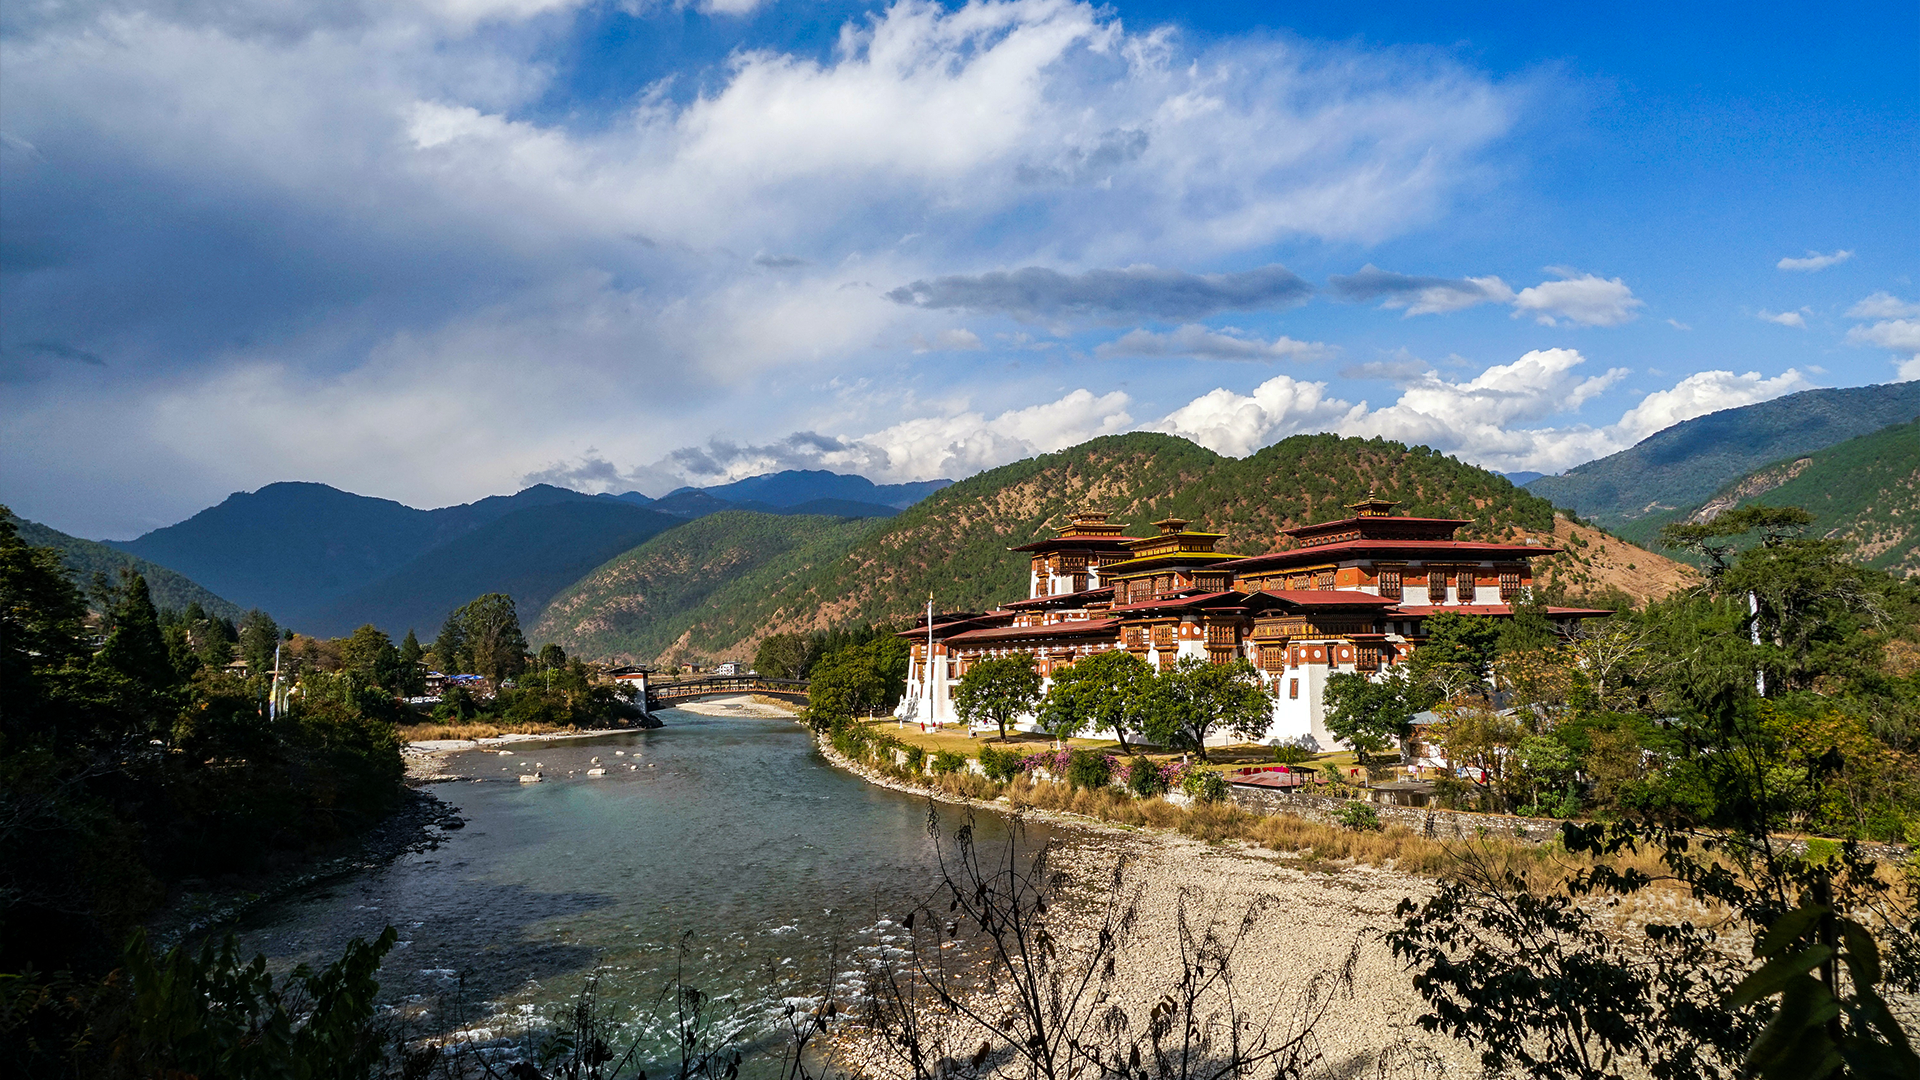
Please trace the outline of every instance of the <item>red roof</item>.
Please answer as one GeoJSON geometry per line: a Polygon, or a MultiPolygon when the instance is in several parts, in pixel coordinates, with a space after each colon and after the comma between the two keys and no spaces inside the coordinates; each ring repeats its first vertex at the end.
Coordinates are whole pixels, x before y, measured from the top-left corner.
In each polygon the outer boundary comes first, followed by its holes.
{"type": "Polygon", "coordinates": [[[1217,564],[1213,569],[1242,573],[1295,563],[1320,563],[1341,555],[1440,558],[1465,555],[1486,556],[1544,556],[1558,553],[1561,549],[1537,545],[1459,541],[1377,540],[1362,539],[1311,547],[1303,547],[1238,559],[1228,563],[1217,564]]]}
{"type": "Polygon", "coordinates": [[[946,640],[956,643],[968,643],[1038,637],[1111,636],[1120,623],[1117,619],[1071,621],[1038,626],[1015,626],[982,628],[957,634],[946,640]]]}
{"type": "Polygon", "coordinates": [[[1277,591],[1264,591],[1265,595],[1299,606],[1357,606],[1390,607],[1396,604],[1394,600],[1355,590],[1281,590],[1277,591]]]}
{"type": "Polygon", "coordinates": [[[1045,606],[1051,603],[1070,601],[1089,601],[1105,596],[1110,597],[1114,591],[1112,585],[1100,588],[1011,602],[1004,605],[1007,609],[1020,609],[1045,606]]]}
{"type": "MultiPolygon", "coordinates": [[[[1386,614],[1414,617],[1426,617],[1439,613],[1452,613],[1470,615],[1506,616],[1512,614],[1512,606],[1503,604],[1489,605],[1456,605],[1439,606],[1429,605],[1403,605],[1386,614]]],[[[1546,607],[1545,612],[1550,616],[1570,617],[1607,616],[1614,614],[1612,610],[1557,607],[1546,607]]]]}

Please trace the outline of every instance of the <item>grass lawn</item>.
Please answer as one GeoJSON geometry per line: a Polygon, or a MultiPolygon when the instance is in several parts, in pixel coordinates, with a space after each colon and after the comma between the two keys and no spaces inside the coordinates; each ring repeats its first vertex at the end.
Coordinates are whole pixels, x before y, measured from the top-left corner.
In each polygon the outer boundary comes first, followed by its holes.
{"type": "MultiPolygon", "coordinates": [[[[1045,752],[1055,747],[1053,737],[1040,733],[1015,731],[1003,742],[996,733],[977,734],[969,739],[965,725],[951,725],[939,732],[923,732],[916,723],[902,724],[890,718],[863,721],[870,729],[892,735],[905,744],[920,747],[931,753],[943,750],[975,758],[982,746],[1016,749],[1027,754],[1045,752]]],[[[1272,747],[1258,744],[1208,748],[1211,768],[1222,770],[1274,763],[1272,747]]],[[[1094,749],[1118,754],[1123,752],[1116,740],[1076,738],[1068,740],[1069,747],[1094,749]]],[[[1329,763],[1351,768],[1354,756],[1350,751],[1317,756],[1304,765],[1313,769],[1329,763]]],[[[1148,749],[1145,756],[1163,762],[1181,757],[1179,753],[1148,749]]]]}

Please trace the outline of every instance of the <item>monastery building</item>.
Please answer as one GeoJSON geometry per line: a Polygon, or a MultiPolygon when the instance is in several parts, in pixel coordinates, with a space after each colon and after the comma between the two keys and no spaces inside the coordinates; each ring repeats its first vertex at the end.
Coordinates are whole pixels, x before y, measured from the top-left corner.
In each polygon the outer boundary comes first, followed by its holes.
{"type": "MultiPolygon", "coordinates": [[[[1271,554],[1243,557],[1214,550],[1223,534],[1194,531],[1177,517],[1155,522],[1156,535],[1130,538],[1102,512],[1079,512],[1055,537],[1012,548],[1030,555],[1029,595],[991,611],[938,614],[901,636],[913,641],[913,668],[897,716],[932,725],[958,722],[952,695],[959,680],[977,660],[1020,652],[1031,654],[1042,679],[1092,653],[1122,647],[1164,670],[1181,656],[1203,657],[1220,664],[1243,657],[1254,665],[1273,700],[1273,721],[1262,741],[1324,750],[1341,744],[1325,728],[1322,697],[1328,675],[1345,671],[1376,675],[1406,660],[1423,640],[1423,621],[1439,611],[1510,618],[1532,586],[1531,559],[1560,550],[1537,543],[1466,543],[1452,538],[1466,520],[1395,516],[1392,503],[1369,496],[1344,519],[1286,530],[1294,546],[1271,554]]],[[[1593,609],[1547,608],[1547,616],[1559,623],[1611,613],[1593,609]]]]}

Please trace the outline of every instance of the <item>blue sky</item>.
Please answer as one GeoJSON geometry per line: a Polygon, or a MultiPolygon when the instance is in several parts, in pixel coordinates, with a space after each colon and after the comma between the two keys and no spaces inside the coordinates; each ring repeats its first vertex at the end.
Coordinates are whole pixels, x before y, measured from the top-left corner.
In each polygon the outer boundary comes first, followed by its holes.
{"type": "Polygon", "coordinates": [[[0,30],[0,503],[83,536],[128,537],[274,479],[309,479],[424,506],[467,500],[542,480],[593,490],[663,490],[788,467],[823,467],[889,481],[958,476],[1117,430],[1168,430],[1236,455],[1298,432],[1329,430],[1425,443],[1494,469],[1561,471],[1695,415],[1804,389],[1920,378],[1919,11],[1911,3],[1814,9],[1747,5],[1082,5],[1052,0],[967,5],[426,0],[380,3],[11,4],[0,30]]]}

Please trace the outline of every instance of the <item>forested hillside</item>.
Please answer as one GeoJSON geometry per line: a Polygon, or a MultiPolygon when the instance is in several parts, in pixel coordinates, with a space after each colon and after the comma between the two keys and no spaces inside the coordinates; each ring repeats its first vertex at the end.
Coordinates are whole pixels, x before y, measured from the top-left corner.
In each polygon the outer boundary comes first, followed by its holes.
{"type": "Polygon", "coordinates": [[[616,500],[585,498],[528,507],[512,512],[425,552],[384,578],[349,593],[309,619],[302,629],[317,635],[343,635],[368,622],[398,638],[412,628],[425,637],[433,634],[451,611],[477,596],[496,592],[509,594],[526,618],[541,610],[551,597],[606,560],[682,523],[679,518],[616,500]]]}
{"type": "Polygon", "coordinates": [[[15,524],[22,542],[33,547],[51,547],[61,551],[64,564],[74,580],[83,590],[89,587],[95,574],[104,574],[117,581],[120,572],[130,565],[146,579],[153,603],[161,609],[180,611],[195,603],[210,615],[234,621],[240,620],[245,613],[239,606],[219,596],[183,574],[102,543],[71,536],[47,526],[4,513],[0,514],[15,524]]]}
{"type": "Polygon", "coordinates": [[[529,634],[534,643],[556,642],[573,654],[622,662],[650,662],[684,653],[692,657],[723,655],[725,643],[752,636],[753,620],[765,615],[767,598],[784,594],[800,581],[839,562],[852,547],[876,528],[875,520],[725,511],[681,525],[599,566],[550,601],[529,634]]]}
{"type": "Polygon", "coordinates": [[[1752,502],[1800,507],[1816,514],[1811,533],[1842,541],[1851,557],[1865,565],[1909,576],[1920,573],[1920,419],[1844,442],[1807,456],[1780,461],[1746,475],[1691,512],[1669,516],[1702,522],[1752,502]]]}
{"type": "MultiPolygon", "coordinates": [[[[909,620],[931,594],[943,610],[978,609],[1025,595],[1028,564],[1008,547],[1049,535],[1070,511],[1107,509],[1135,535],[1146,535],[1153,520],[1174,515],[1226,534],[1220,550],[1257,555],[1286,545],[1283,528],[1345,516],[1345,506],[1371,491],[1401,503],[1401,514],[1466,518],[1463,540],[1535,536],[1553,543],[1556,525],[1570,536],[1571,525],[1556,521],[1552,505],[1500,477],[1424,448],[1326,435],[1294,437],[1243,459],[1226,458],[1174,436],[1130,432],[985,472],[937,492],[891,519],[840,529],[808,552],[809,569],[790,562],[749,582],[729,578],[731,563],[748,557],[703,551],[724,536],[691,531],[729,516],[720,514],[677,530],[603,568],[556,599],[534,634],[586,655],[652,660],[669,652],[690,657],[747,656],[766,633],[909,620]],[[656,629],[648,623],[674,589],[712,590],[698,619],[681,617],[656,629]]],[[[1685,575],[1662,557],[1620,545],[1605,558],[1596,533],[1543,563],[1563,591],[1600,592],[1645,580],[1658,585],[1644,595],[1662,595],[1685,575]]]]}
{"type": "Polygon", "coordinates": [[[1746,474],[1774,462],[1804,455],[1920,416],[1920,381],[1895,384],[1806,391],[1763,403],[1709,414],[1666,428],[1625,451],[1528,483],[1528,490],[1597,523],[1636,544],[1650,543],[1662,524],[1704,502],[1717,491],[1746,474]]]}

